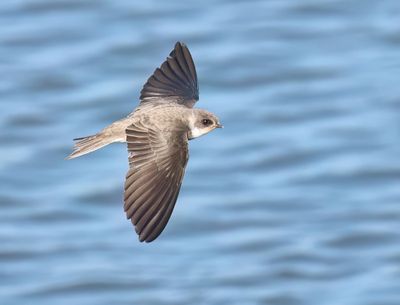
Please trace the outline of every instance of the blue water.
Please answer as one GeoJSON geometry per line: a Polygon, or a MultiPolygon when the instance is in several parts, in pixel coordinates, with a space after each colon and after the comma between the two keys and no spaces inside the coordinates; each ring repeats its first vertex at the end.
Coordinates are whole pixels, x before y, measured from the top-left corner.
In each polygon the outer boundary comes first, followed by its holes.
{"type": "Polygon", "coordinates": [[[0,300],[1,305],[211,304],[334,305],[400,305],[400,44],[399,1],[346,0],[322,1],[313,0],[239,1],[207,0],[200,1],[2,0],[0,6],[0,300]],[[169,224],[161,236],[151,244],[140,244],[122,209],[124,177],[128,167],[126,147],[120,143],[76,160],[65,161],[64,157],[71,152],[72,138],[92,134],[135,109],[141,87],[153,70],[162,62],[178,39],[188,44],[196,62],[200,85],[200,102],[196,105],[216,113],[226,127],[190,143],[191,154],[181,194],[169,224]]]}

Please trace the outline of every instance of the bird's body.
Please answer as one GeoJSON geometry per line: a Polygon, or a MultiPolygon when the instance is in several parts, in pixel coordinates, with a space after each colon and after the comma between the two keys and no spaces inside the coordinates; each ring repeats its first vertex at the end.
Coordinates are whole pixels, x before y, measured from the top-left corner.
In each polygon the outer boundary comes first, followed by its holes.
{"type": "Polygon", "coordinates": [[[124,208],[127,216],[133,223],[141,241],[149,242],[158,237],[167,223],[171,214],[178,196],[188,158],[188,140],[201,136],[221,126],[217,117],[206,110],[192,108],[198,98],[197,77],[194,64],[188,49],[184,44],[177,43],[167,60],[154,73],[148,80],[141,93],[141,103],[130,115],[111,124],[95,135],[77,139],[73,153],[67,158],[71,159],[89,153],[114,142],[127,142],[128,147],[130,168],[127,174],[125,185],[124,208]]]}

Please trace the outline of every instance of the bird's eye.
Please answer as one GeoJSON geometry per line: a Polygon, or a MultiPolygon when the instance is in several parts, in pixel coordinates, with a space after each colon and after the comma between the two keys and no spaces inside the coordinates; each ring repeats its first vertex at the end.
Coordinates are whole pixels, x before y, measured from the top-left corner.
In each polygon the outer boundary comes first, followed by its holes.
{"type": "Polygon", "coordinates": [[[203,119],[202,122],[203,125],[206,126],[213,124],[212,123],[212,121],[208,119],[203,119]]]}

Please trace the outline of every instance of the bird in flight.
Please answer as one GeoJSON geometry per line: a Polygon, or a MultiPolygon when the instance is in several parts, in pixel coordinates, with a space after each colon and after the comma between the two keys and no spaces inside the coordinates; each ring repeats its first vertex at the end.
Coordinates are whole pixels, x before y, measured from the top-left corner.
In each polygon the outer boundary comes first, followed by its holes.
{"type": "Polygon", "coordinates": [[[66,159],[72,159],[87,154],[114,142],[126,142],[128,150],[129,169],[126,175],[124,191],[124,209],[127,217],[133,224],[141,242],[151,242],[159,236],[165,227],[170,217],[176,202],[181,186],[189,154],[188,149],[188,141],[208,133],[216,128],[222,128],[218,118],[213,114],[205,110],[193,108],[199,97],[197,74],[192,57],[186,45],[178,41],[174,48],[167,58],[146,82],[141,92],[139,106],[126,117],[111,124],[95,135],[74,139],[75,143],[73,151],[66,159]]]}

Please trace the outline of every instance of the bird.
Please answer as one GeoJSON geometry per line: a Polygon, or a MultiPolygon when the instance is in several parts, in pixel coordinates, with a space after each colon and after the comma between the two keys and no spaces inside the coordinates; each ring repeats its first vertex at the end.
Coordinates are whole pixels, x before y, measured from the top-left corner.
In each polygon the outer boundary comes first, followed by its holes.
{"type": "Polygon", "coordinates": [[[169,220],[177,200],[181,187],[189,155],[188,141],[206,134],[217,128],[223,127],[216,115],[204,109],[194,108],[195,103],[199,100],[198,80],[195,65],[188,47],[183,43],[178,41],[166,59],[153,73],[144,85],[140,93],[140,102],[136,109],[126,117],[114,122],[94,135],[74,139],[73,152],[65,159],[72,159],[92,152],[112,143],[119,142],[127,142],[129,168],[126,175],[124,187],[124,209],[127,218],[132,222],[140,242],[152,242],[162,233],[169,220]]]}

